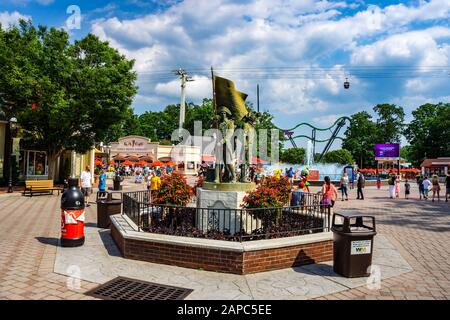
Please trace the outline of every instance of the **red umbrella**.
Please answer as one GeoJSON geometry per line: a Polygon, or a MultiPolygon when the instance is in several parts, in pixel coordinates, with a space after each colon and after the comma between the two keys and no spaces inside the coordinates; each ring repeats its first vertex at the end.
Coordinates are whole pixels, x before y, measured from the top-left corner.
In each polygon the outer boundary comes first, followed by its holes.
{"type": "Polygon", "coordinates": [[[175,166],[176,164],[174,162],[170,161],[164,164],[167,166],[175,166]]]}
{"type": "Polygon", "coordinates": [[[123,166],[124,165],[128,166],[134,164],[129,160],[127,160],[123,162],[123,166]]]}
{"type": "Polygon", "coordinates": [[[114,161],[110,161],[110,165],[115,165],[115,162],[114,161]]]}
{"type": "Polygon", "coordinates": [[[254,163],[258,163],[262,164],[267,163],[267,162],[259,158],[255,157],[254,157],[250,160],[253,160],[250,162],[254,163]]]}
{"type": "Polygon", "coordinates": [[[103,165],[103,162],[98,159],[95,159],[94,164],[95,166],[99,166],[100,164],[100,166],[103,165]]]}
{"type": "Polygon", "coordinates": [[[161,166],[163,165],[163,163],[159,161],[154,161],[156,162],[152,162],[151,165],[152,167],[161,166]]]}
{"type": "Polygon", "coordinates": [[[146,166],[149,164],[145,161],[141,160],[140,161],[136,163],[136,165],[141,166],[146,166]]]}

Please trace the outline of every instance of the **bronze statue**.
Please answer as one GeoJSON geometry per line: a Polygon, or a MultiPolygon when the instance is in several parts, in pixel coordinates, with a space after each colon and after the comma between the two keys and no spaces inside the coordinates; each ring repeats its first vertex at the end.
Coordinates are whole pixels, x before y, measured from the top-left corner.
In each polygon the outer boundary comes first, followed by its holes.
{"type": "Polygon", "coordinates": [[[245,152],[244,159],[244,163],[241,164],[240,182],[247,182],[248,172],[247,174],[248,167],[252,160],[253,154],[253,148],[256,136],[255,133],[255,127],[257,116],[254,112],[250,112],[243,118],[244,144],[245,152]]]}
{"type": "Polygon", "coordinates": [[[216,107],[216,114],[218,121],[217,127],[222,136],[220,141],[217,142],[216,149],[216,159],[223,157],[223,162],[224,172],[222,176],[222,166],[216,162],[215,178],[214,183],[227,182],[236,183],[236,174],[235,169],[236,155],[234,149],[234,142],[232,139],[236,127],[236,123],[241,123],[244,134],[244,145],[245,151],[244,162],[241,166],[240,182],[247,182],[247,174],[246,170],[247,166],[251,161],[251,151],[253,150],[254,132],[255,114],[250,113],[245,104],[246,94],[236,90],[233,81],[221,77],[213,76],[214,103],[216,107]]]}
{"type": "Polygon", "coordinates": [[[224,182],[236,182],[235,163],[235,158],[233,150],[233,143],[232,139],[234,132],[235,128],[235,124],[233,120],[228,116],[232,116],[231,111],[226,107],[222,106],[218,108],[219,118],[219,131],[221,135],[220,140],[218,140],[217,145],[216,153],[220,150],[222,150],[222,154],[216,154],[216,161],[222,159],[224,171],[223,175],[221,174],[222,168],[222,164],[216,162],[215,183],[224,182]]]}

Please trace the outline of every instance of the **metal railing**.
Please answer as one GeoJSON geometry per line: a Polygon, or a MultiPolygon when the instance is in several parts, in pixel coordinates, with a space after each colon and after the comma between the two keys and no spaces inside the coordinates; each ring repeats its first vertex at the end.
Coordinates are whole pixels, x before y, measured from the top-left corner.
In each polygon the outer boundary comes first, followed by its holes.
{"type": "Polygon", "coordinates": [[[123,193],[123,214],[127,215],[138,227],[139,231],[163,234],[182,236],[234,241],[245,241],[293,236],[330,231],[330,207],[321,205],[321,195],[316,194],[304,193],[300,200],[299,205],[269,208],[232,209],[224,208],[202,208],[151,204],[149,191],[123,193]]]}

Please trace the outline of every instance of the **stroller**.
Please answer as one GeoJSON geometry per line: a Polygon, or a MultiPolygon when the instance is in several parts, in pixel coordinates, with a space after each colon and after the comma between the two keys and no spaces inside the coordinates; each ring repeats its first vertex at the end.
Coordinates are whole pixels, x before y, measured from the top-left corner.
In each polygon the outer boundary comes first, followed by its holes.
{"type": "Polygon", "coordinates": [[[142,183],[143,179],[144,178],[140,175],[139,175],[135,177],[135,183],[140,183],[138,184],[142,183]]]}

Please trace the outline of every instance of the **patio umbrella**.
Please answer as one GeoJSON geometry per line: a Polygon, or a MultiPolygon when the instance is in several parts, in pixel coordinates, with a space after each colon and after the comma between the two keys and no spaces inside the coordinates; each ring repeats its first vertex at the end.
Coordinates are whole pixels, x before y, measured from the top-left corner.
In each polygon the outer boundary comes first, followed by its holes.
{"type": "Polygon", "coordinates": [[[174,162],[170,161],[164,164],[167,166],[175,166],[176,164],[174,162]]]}
{"type": "Polygon", "coordinates": [[[135,164],[137,165],[142,166],[146,166],[149,164],[145,161],[141,160],[140,161],[135,164]]]}
{"type": "Polygon", "coordinates": [[[116,155],[112,158],[116,161],[122,161],[126,160],[125,155],[121,154],[118,154],[116,155]]]}
{"type": "Polygon", "coordinates": [[[154,161],[156,162],[153,162],[150,164],[152,167],[161,166],[163,165],[163,163],[159,161],[154,161]]]}
{"type": "Polygon", "coordinates": [[[132,162],[136,162],[140,160],[139,159],[137,156],[131,155],[129,156],[127,156],[126,159],[132,161],[132,162]]]}
{"type": "Polygon", "coordinates": [[[103,162],[98,159],[95,159],[94,164],[95,166],[99,166],[100,164],[100,166],[103,165],[103,162]]]}
{"type": "Polygon", "coordinates": [[[127,160],[123,162],[123,166],[124,165],[128,166],[134,164],[129,160],[127,160]]]}
{"type": "Polygon", "coordinates": [[[144,155],[144,156],[139,157],[139,159],[145,161],[150,162],[148,161],[153,161],[153,158],[152,157],[148,155],[144,155]]]}
{"type": "Polygon", "coordinates": [[[259,158],[255,157],[254,156],[251,160],[251,163],[257,163],[262,164],[267,163],[267,162],[259,158]]]}
{"type": "Polygon", "coordinates": [[[110,165],[115,165],[116,163],[114,161],[110,161],[110,165]]]}

